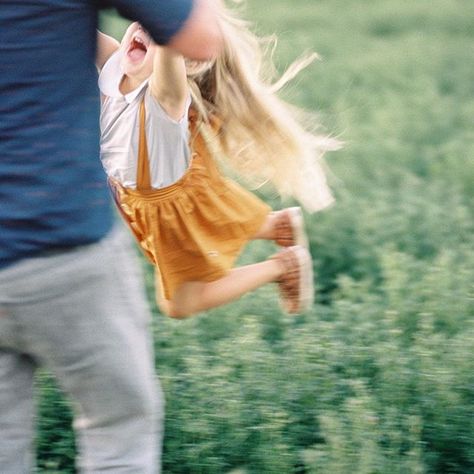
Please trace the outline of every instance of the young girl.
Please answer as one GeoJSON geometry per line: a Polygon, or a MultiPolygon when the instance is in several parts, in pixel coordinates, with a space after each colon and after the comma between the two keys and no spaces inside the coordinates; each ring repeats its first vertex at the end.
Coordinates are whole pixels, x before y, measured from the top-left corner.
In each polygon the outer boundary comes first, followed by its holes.
{"type": "MultiPolygon", "coordinates": [[[[157,300],[162,312],[172,317],[181,318],[227,303],[269,282],[278,282],[282,307],[289,313],[302,313],[311,306],[313,298],[312,262],[307,246],[301,210],[295,207],[275,212],[255,196],[221,174],[218,163],[231,168],[247,179],[272,182],[281,193],[294,196],[311,212],[330,205],[332,200],[319,160],[324,151],[336,147],[329,139],[318,138],[299,124],[289,106],[276,97],[276,86],[267,86],[260,76],[260,41],[249,32],[246,24],[229,13],[222,3],[220,24],[224,38],[224,49],[215,60],[207,62],[188,61],[171,50],[155,45],[145,30],[136,22],[127,29],[120,46],[112,39],[99,33],[98,65],[101,69],[99,84],[103,97],[101,119],[101,156],[118,208],[134,234],[142,250],[156,268],[157,300]],[[284,249],[262,262],[237,268],[232,267],[243,246],[252,239],[272,239],[284,249]]],[[[310,61],[306,60],[292,67],[277,86],[283,84],[310,61]]]]}

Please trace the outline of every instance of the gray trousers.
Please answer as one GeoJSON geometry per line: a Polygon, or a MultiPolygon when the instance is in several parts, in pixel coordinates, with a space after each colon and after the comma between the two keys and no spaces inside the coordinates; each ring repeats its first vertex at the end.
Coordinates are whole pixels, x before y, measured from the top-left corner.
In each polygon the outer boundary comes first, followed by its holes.
{"type": "Polygon", "coordinates": [[[59,252],[51,252],[38,258],[26,259],[0,272],[0,474],[26,474],[34,471],[32,442],[34,425],[33,378],[37,366],[45,367],[54,374],[63,390],[71,397],[74,410],[74,423],[80,454],[77,465],[84,473],[138,474],[159,473],[162,434],[163,400],[160,385],[154,374],[153,354],[149,329],[149,311],[144,292],[142,275],[127,232],[117,227],[102,242],[59,252]]]}

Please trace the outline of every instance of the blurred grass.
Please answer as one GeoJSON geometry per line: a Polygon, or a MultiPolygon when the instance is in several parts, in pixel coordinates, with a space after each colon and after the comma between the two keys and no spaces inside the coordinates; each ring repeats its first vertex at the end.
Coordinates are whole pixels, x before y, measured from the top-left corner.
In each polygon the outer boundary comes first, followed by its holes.
{"type": "MultiPolygon", "coordinates": [[[[172,473],[354,473],[474,473],[474,223],[474,67],[474,3],[470,0],[248,0],[245,12],[262,34],[279,33],[276,62],[281,71],[302,52],[315,49],[323,59],[303,72],[284,94],[299,105],[318,111],[326,130],[345,141],[344,149],[327,157],[338,203],[328,211],[307,217],[318,285],[318,303],[310,314],[294,319],[281,315],[273,288],[265,287],[233,304],[182,323],[156,316],[154,329],[158,369],[167,397],[164,473],[172,473]]],[[[39,443],[39,472],[73,472],[73,446],[67,426],[68,411],[48,379],[43,383],[39,443]]],[[[273,248],[267,243],[252,243],[242,256],[241,263],[264,259],[273,248]]],[[[104,29],[120,38],[125,23],[104,14],[104,29]]]]}

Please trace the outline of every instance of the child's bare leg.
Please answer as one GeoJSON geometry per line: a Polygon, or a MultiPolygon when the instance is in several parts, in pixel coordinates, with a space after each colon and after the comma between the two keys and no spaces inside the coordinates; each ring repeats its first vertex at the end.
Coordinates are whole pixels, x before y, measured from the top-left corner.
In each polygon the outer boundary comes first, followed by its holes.
{"type": "Polygon", "coordinates": [[[213,282],[188,282],[181,285],[175,292],[171,300],[158,300],[159,307],[166,315],[176,318],[185,318],[202,311],[229,303],[237,299],[243,295],[260,287],[267,283],[277,281],[285,270],[277,259],[270,259],[263,262],[240,267],[231,270],[229,274],[213,282]]]}

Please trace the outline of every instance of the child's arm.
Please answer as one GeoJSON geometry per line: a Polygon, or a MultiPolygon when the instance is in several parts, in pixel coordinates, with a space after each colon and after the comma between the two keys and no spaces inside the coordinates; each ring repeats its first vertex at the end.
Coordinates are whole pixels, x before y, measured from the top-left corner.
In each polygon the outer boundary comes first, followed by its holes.
{"type": "Polygon", "coordinates": [[[184,60],[183,56],[166,47],[155,46],[156,50],[154,60],[153,73],[150,80],[151,93],[168,115],[175,120],[180,120],[185,113],[186,104],[189,96],[189,91],[184,60]]]}
{"type": "Polygon", "coordinates": [[[101,32],[97,30],[97,43],[96,62],[96,66],[100,71],[105,63],[114,52],[120,47],[120,43],[112,37],[101,32]]]}

